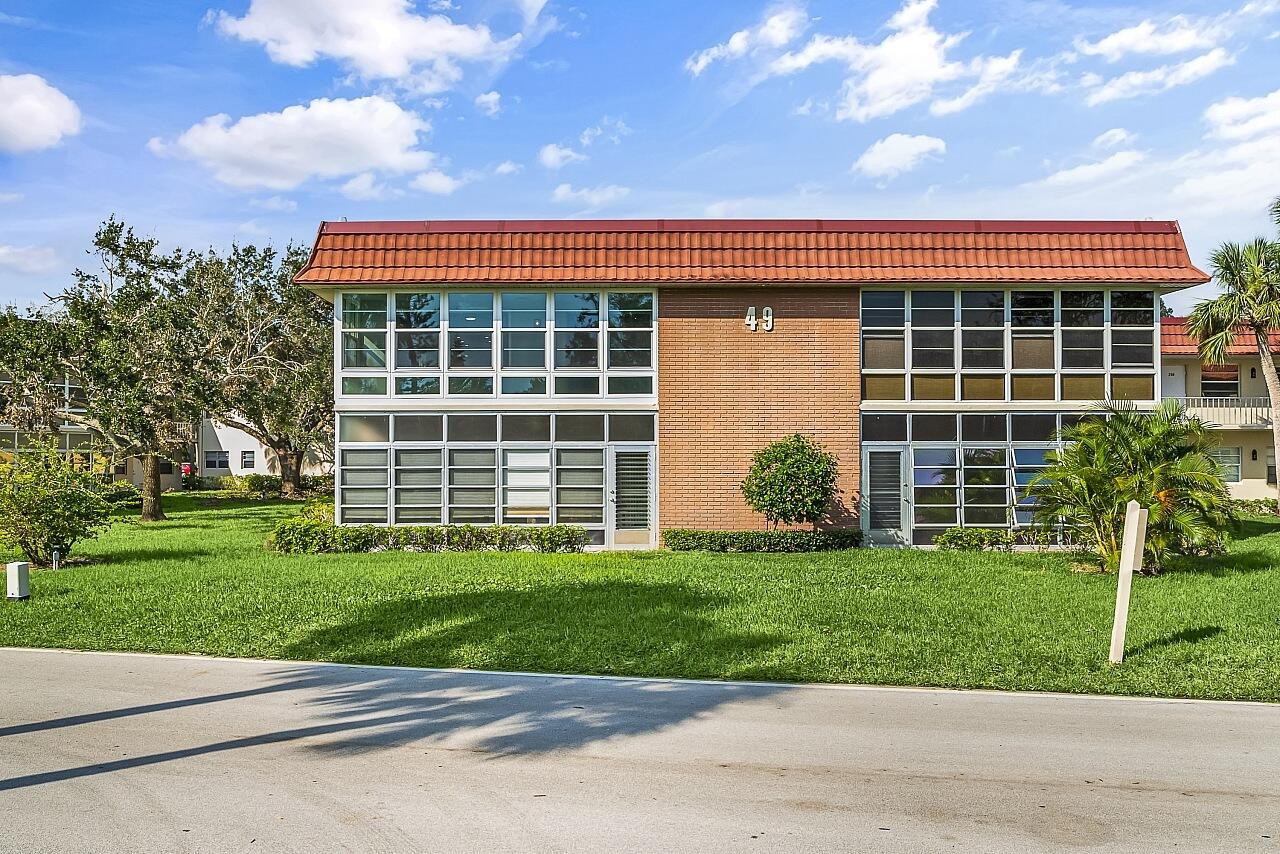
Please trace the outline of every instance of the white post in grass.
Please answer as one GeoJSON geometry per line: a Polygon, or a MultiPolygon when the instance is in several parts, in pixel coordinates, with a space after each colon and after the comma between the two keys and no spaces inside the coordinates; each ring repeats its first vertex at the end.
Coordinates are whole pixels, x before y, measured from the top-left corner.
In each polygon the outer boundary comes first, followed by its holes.
{"type": "Polygon", "coordinates": [[[1136,501],[1130,501],[1127,506],[1121,553],[1115,614],[1109,657],[1110,664],[1120,664],[1123,660],[1130,598],[1133,574],[1139,568],[1143,554],[1148,511],[1136,501]]]}
{"type": "Polygon", "coordinates": [[[25,600],[30,598],[29,585],[29,564],[25,562],[15,562],[7,564],[6,570],[7,586],[7,598],[11,600],[25,600]]]}

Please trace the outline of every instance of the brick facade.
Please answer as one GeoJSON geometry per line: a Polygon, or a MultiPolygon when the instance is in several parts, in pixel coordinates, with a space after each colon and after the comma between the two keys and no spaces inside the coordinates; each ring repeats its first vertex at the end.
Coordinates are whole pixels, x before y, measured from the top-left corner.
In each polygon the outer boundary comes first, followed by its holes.
{"type": "Polygon", "coordinates": [[[854,288],[758,288],[664,289],[659,292],[658,348],[659,414],[659,521],[662,528],[759,529],[765,520],[745,505],[739,488],[754,451],[776,439],[798,432],[810,435],[839,457],[839,505],[833,521],[840,526],[856,526],[859,484],[859,357],[858,290],[854,288]],[[748,308],[755,305],[758,315],[767,304],[774,311],[774,330],[751,332],[743,322],[748,308]]]}

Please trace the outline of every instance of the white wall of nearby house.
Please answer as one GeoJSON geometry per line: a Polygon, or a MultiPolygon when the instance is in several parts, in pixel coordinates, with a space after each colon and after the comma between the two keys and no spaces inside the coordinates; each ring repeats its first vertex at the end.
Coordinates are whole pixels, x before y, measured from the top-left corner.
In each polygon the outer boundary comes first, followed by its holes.
{"type": "Polygon", "coordinates": [[[1164,397],[1181,399],[1189,412],[1214,426],[1219,440],[1219,459],[1227,473],[1228,486],[1233,497],[1244,499],[1271,498],[1276,496],[1274,453],[1267,391],[1257,356],[1234,356],[1225,363],[1237,367],[1236,380],[1223,380],[1220,371],[1215,381],[1202,381],[1202,364],[1196,357],[1163,356],[1163,358],[1165,379],[1164,397]],[[1173,383],[1168,382],[1171,371],[1179,374],[1173,383]]]}
{"type": "MultiPolygon", "coordinates": [[[[253,474],[279,475],[280,468],[273,452],[249,434],[239,429],[221,423],[211,418],[204,418],[201,423],[197,438],[194,460],[198,473],[204,477],[213,478],[233,475],[238,476],[253,474]]],[[[320,475],[328,472],[330,468],[317,456],[309,455],[304,465],[303,473],[307,475],[320,475]]]]}

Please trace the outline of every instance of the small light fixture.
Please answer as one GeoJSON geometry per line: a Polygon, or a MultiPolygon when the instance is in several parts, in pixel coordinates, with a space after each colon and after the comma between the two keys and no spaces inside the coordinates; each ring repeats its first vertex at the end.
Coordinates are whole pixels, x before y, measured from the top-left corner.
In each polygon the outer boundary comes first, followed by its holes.
{"type": "Polygon", "coordinates": [[[1258,451],[1254,448],[1251,452],[1251,461],[1258,461],[1258,451]]]}
{"type": "Polygon", "coordinates": [[[1250,368],[1250,379],[1257,379],[1257,368],[1250,368]]]}

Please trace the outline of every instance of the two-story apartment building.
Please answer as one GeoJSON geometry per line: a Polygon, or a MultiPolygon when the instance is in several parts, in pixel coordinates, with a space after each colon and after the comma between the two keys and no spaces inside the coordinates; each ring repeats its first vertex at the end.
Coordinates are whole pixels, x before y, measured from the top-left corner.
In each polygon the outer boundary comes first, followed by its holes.
{"type": "Polygon", "coordinates": [[[1056,430],[1104,398],[1150,406],[1162,396],[1157,312],[1161,293],[1204,282],[1174,222],[1103,222],[643,220],[631,221],[325,222],[299,281],[335,303],[338,517],[342,523],[574,523],[586,526],[601,547],[656,546],[660,528],[756,528],[764,522],[743,503],[739,487],[755,449],[793,432],[811,435],[838,455],[840,499],[829,524],[863,526],[873,543],[925,544],[951,526],[1011,527],[1028,521],[1020,487],[1042,466],[1056,430]]]}
{"type": "MultiPolygon", "coordinates": [[[[1240,335],[1228,354],[1229,360],[1223,365],[1203,364],[1199,357],[1197,341],[1188,333],[1186,317],[1169,317],[1161,320],[1162,396],[1179,400],[1190,413],[1213,425],[1221,443],[1216,454],[1223,467],[1232,495],[1237,498],[1274,498],[1276,493],[1276,469],[1273,442],[1270,399],[1261,370],[1256,345],[1251,334],[1240,335]]],[[[1272,335],[1272,351],[1280,351],[1280,335],[1272,335]]]]}

